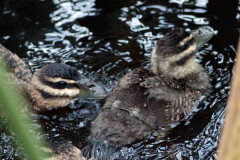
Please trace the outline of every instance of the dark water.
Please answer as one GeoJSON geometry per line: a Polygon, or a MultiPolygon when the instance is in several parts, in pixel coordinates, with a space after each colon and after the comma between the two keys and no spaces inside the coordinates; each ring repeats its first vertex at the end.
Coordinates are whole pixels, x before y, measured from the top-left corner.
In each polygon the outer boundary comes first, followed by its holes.
{"type": "MultiPolygon", "coordinates": [[[[150,0],[144,1],[126,0],[0,0],[0,43],[16,53],[22,58],[35,70],[47,63],[58,62],[66,63],[76,67],[87,77],[96,81],[109,92],[123,75],[134,68],[142,66],[148,66],[149,57],[156,40],[170,29],[176,27],[181,27],[189,30],[205,25],[209,25],[215,29],[217,34],[198,54],[198,61],[205,67],[212,79],[212,90],[202,102],[198,105],[193,114],[173,128],[168,138],[156,142],[153,135],[146,140],[129,147],[124,148],[112,157],[116,159],[178,159],[203,160],[214,159],[226,109],[226,105],[234,60],[236,53],[236,48],[239,32],[240,6],[238,0],[225,1],[209,0],[150,0]]],[[[46,132],[44,136],[49,140],[68,140],[80,147],[84,144],[84,140],[88,134],[89,123],[98,113],[102,104],[98,101],[85,101],[83,102],[75,102],[67,108],[53,111],[37,116],[46,132]]],[[[0,151],[2,159],[21,159],[21,149],[15,146],[14,137],[1,119],[0,132],[0,151]]]]}

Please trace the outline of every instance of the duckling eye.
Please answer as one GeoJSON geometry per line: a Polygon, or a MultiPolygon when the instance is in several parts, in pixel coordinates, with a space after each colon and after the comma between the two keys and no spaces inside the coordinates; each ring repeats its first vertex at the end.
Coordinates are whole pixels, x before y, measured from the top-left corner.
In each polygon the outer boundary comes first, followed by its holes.
{"type": "Polygon", "coordinates": [[[190,45],[190,41],[187,41],[185,42],[183,47],[186,48],[190,45]]]}
{"type": "Polygon", "coordinates": [[[60,81],[56,83],[61,87],[66,87],[67,86],[67,82],[63,81],[60,81]]]}
{"type": "Polygon", "coordinates": [[[194,39],[193,39],[186,41],[182,47],[180,47],[184,50],[191,46],[194,42],[194,39]]]}

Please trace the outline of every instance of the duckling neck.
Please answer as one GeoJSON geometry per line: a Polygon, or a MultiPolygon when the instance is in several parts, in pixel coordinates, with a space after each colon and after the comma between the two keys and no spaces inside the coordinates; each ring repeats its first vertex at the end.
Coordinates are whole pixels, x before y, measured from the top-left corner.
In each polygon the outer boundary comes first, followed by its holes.
{"type": "Polygon", "coordinates": [[[199,90],[204,91],[208,90],[210,87],[210,79],[208,75],[205,71],[202,66],[195,61],[195,59],[191,59],[184,65],[183,66],[179,65],[174,65],[168,61],[158,60],[158,63],[156,63],[153,61],[152,60],[152,65],[150,69],[150,73],[151,71],[154,75],[163,77],[167,77],[171,79],[179,80],[182,82],[184,82],[185,86],[190,88],[199,90]]]}
{"type": "Polygon", "coordinates": [[[185,63],[183,64],[179,64],[175,61],[173,61],[169,58],[167,58],[157,57],[156,54],[153,54],[151,58],[151,66],[150,71],[155,75],[163,75],[170,78],[181,79],[187,76],[188,75],[196,73],[201,72],[204,70],[201,65],[196,62],[194,57],[190,59],[185,63]]]}
{"type": "Polygon", "coordinates": [[[196,60],[190,60],[188,63],[183,66],[174,66],[171,64],[167,64],[160,68],[159,72],[152,72],[156,75],[163,75],[171,78],[180,79],[184,79],[184,78],[189,76],[190,75],[198,74],[204,71],[204,70],[201,65],[196,62],[194,61],[196,60]]]}

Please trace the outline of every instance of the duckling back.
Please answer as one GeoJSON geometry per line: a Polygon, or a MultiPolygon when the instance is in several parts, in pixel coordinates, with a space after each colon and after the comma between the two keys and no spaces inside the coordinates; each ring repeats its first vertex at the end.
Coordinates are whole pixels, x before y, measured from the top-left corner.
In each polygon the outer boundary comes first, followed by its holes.
{"type": "Polygon", "coordinates": [[[139,87],[138,83],[134,82],[134,79],[139,80],[139,75],[133,72],[128,74],[121,80],[119,84],[116,88],[109,96],[104,105],[102,110],[98,116],[92,124],[91,129],[91,134],[89,138],[88,146],[83,149],[83,155],[89,158],[95,158],[99,160],[105,160],[109,159],[112,154],[120,147],[133,142],[137,139],[141,139],[149,134],[148,131],[154,128],[150,122],[145,119],[138,113],[140,109],[137,108],[140,106],[144,106],[147,98],[144,94],[144,90],[139,87]]]}
{"type": "Polygon", "coordinates": [[[4,61],[6,61],[5,65],[9,65],[8,66],[16,78],[20,79],[26,82],[30,82],[32,77],[32,73],[28,65],[15,54],[10,51],[0,44],[0,59],[2,59],[4,63],[4,61]]]}
{"type": "Polygon", "coordinates": [[[204,94],[207,90],[196,90],[186,86],[186,80],[177,80],[166,77],[153,76],[149,71],[142,69],[137,69],[132,72],[127,74],[119,83],[115,90],[110,94],[99,115],[92,123],[91,130],[91,134],[89,138],[89,145],[83,150],[83,154],[89,158],[94,157],[100,160],[109,159],[111,155],[121,147],[131,144],[136,141],[141,140],[150,135],[153,130],[157,130],[161,127],[164,127],[180,120],[191,112],[199,97],[204,94]]]}

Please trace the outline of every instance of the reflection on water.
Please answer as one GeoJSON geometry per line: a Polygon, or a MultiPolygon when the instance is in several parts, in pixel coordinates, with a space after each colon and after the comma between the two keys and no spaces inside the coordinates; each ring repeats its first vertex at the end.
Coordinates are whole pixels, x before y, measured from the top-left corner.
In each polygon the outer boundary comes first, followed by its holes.
{"type": "MultiPolygon", "coordinates": [[[[35,70],[47,63],[58,62],[66,63],[76,67],[88,77],[98,82],[110,92],[119,78],[132,69],[140,66],[147,67],[150,54],[156,40],[173,27],[181,27],[188,30],[204,25],[211,25],[218,33],[198,54],[198,61],[206,68],[212,79],[213,88],[209,94],[195,110],[193,114],[175,126],[167,138],[156,142],[153,135],[146,140],[124,148],[114,155],[112,159],[214,159],[226,108],[226,103],[235,55],[239,28],[239,11],[237,7],[239,2],[235,0],[222,2],[203,0],[171,0],[167,1],[151,0],[146,1],[128,0],[41,0],[1,0],[0,5],[0,42],[21,57],[35,70]]],[[[50,140],[59,140],[63,139],[71,141],[80,148],[84,144],[84,140],[88,135],[89,123],[98,113],[103,102],[93,101],[85,101],[83,102],[74,102],[69,107],[37,116],[46,132],[45,137],[50,140]]],[[[15,148],[14,138],[2,119],[0,127],[0,152],[3,159],[15,159],[20,156],[21,148],[15,148]]]]}

